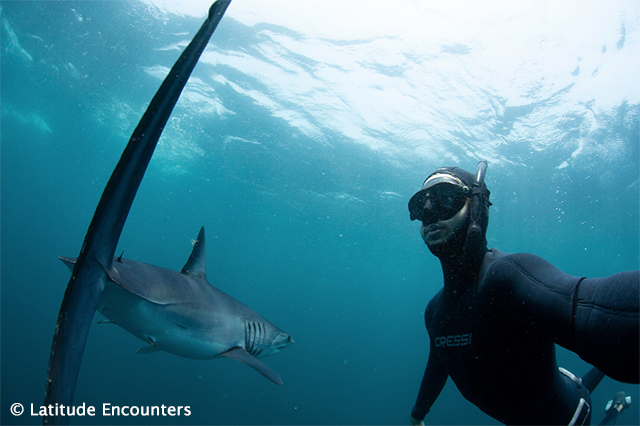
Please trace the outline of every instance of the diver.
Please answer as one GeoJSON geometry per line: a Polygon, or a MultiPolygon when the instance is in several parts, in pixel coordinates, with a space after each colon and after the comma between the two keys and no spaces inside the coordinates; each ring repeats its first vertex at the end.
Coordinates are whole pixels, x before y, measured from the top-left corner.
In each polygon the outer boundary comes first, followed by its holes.
{"type": "Polygon", "coordinates": [[[604,278],[588,278],[569,276],[538,256],[526,253],[513,254],[487,248],[486,233],[489,218],[490,194],[484,182],[487,164],[481,160],[475,175],[456,167],[439,168],[426,179],[422,187],[409,201],[410,219],[421,221],[420,233],[429,249],[441,262],[445,284],[428,304],[425,313],[425,323],[430,339],[430,352],[416,402],[411,412],[411,424],[420,425],[450,377],[464,397],[490,416],[505,424],[589,425],[591,420],[590,394],[605,375],[626,383],[639,383],[639,293],[640,271],[623,272],[604,278]],[[594,367],[581,378],[557,365],[555,343],[574,352],[594,367]]]}

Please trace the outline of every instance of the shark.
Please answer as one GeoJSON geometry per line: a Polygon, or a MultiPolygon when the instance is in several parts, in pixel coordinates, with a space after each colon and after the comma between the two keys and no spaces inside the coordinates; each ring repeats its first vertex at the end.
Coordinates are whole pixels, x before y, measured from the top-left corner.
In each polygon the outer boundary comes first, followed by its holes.
{"type": "MultiPolygon", "coordinates": [[[[118,257],[107,274],[108,280],[99,300],[97,312],[148,344],[137,352],[146,354],[158,351],[165,351],[182,357],[201,360],[226,357],[239,361],[253,368],[278,386],[284,384],[279,376],[258,359],[276,353],[295,342],[290,335],[284,332],[247,306],[207,282],[205,260],[205,234],[203,226],[194,242],[192,252],[183,268],[179,272],[148,264],[118,257]]],[[[73,271],[77,258],[59,257],[73,271]]]]}
{"type": "MultiPolygon", "coordinates": [[[[257,358],[274,353],[294,342],[290,337],[245,305],[220,291],[207,282],[205,268],[205,237],[202,229],[186,264],[180,272],[117,257],[115,251],[132,204],[163,130],[193,70],[229,5],[232,0],[217,0],[210,7],[207,18],[171,69],[154,96],[133,133],[104,189],[77,258],[62,258],[73,271],[63,297],[54,332],[46,379],[44,407],[71,406],[73,400],[85,346],[96,310],[149,344],[141,353],[161,350],[191,358],[211,358],[223,356],[238,360],[252,367],[278,385],[283,381],[257,358]]],[[[43,424],[68,424],[70,418],[56,409],[54,413],[43,416],[43,424]]]]}

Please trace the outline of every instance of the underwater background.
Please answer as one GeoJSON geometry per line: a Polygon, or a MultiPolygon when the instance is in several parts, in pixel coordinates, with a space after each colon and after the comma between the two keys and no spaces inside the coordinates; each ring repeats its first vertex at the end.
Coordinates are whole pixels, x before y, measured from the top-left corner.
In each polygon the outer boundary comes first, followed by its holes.
{"type": "MultiPolygon", "coordinates": [[[[486,182],[492,193],[488,245],[509,252],[534,252],[571,275],[597,277],[639,268],[640,5],[636,0],[572,2],[305,1],[233,0],[178,102],[139,190],[117,250],[128,258],[179,270],[186,261],[200,226],[206,226],[208,280],[291,334],[297,343],[277,355],[263,359],[285,382],[278,388],[245,365],[226,359],[195,361],[163,353],[137,355],[144,343],[113,324],[93,324],[84,356],[74,404],[153,405],[191,406],[189,417],[74,417],[71,424],[407,424],[430,349],[423,319],[425,305],[443,284],[440,266],[421,240],[417,223],[408,221],[407,201],[436,167],[457,165],[473,172],[479,158],[489,161],[486,182]]],[[[163,78],[204,20],[209,3],[204,1],[1,1],[1,261],[1,424],[39,424],[43,419],[28,415],[29,404],[42,404],[51,340],[69,272],[56,256],[77,256],[100,195],[126,143],[163,78]],[[22,403],[28,412],[17,418],[9,413],[11,404],[22,403]]],[[[462,398],[450,380],[425,420],[432,424],[498,424],[462,398]]],[[[602,420],[606,403],[620,389],[633,397],[632,407],[621,415],[618,424],[639,425],[639,387],[605,379],[592,395],[594,425],[602,420]]],[[[581,376],[590,367],[575,355],[559,347],[558,364],[581,376]]]]}

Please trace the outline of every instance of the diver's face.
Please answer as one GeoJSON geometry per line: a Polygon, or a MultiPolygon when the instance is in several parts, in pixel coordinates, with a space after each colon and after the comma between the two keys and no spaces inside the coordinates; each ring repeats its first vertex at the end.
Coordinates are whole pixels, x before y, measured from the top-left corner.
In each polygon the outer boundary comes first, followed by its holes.
{"type": "MultiPolygon", "coordinates": [[[[469,199],[466,200],[462,208],[454,215],[448,219],[435,220],[431,221],[423,221],[421,225],[420,232],[423,239],[432,251],[444,245],[452,240],[456,236],[463,231],[467,223],[468,216],[470,205],[469,199]]],[[[425,211],[434,208],[431,204],[434,201],[427,196],[425,203],[425,211]]]]}

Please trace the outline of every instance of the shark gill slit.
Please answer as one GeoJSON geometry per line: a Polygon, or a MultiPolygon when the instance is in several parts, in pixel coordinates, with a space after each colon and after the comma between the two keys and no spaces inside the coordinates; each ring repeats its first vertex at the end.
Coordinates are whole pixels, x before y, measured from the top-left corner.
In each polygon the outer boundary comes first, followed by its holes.
{"type": "Polygon", "coordinates": [[[245,350],[249,353],[251,353],[252,347],[251,339],[252,337],[251,325],[249,322],[245,322],[245,350]]]}
{"type": "Polygon", "coordinates": [[[259,355],[262,351],[262,347],[264,344],[266,331],[262,323],[258,323],[247,321],[245,324],[245,344],[247,352],[251,355],[255,356],[259,355]]]}
{"type": "Polygon", "coordinates": [[[266,326],[261,322],[260,321],[259,326],[261,330],[260,337],[260,342],[258,350],[256,354],[257,355],[261,353],[262,353],[264,345],[265,345],[266,337],[266,326]]]}
{"type": "Polygon", "coordinates": [[[253,348],[252,355],[256,356],[258,353],[260,347],[261,341],[261,328],[259,323],[253,323],[254,331],[255,335],[254,340],[254,346],[253,348]]]}

